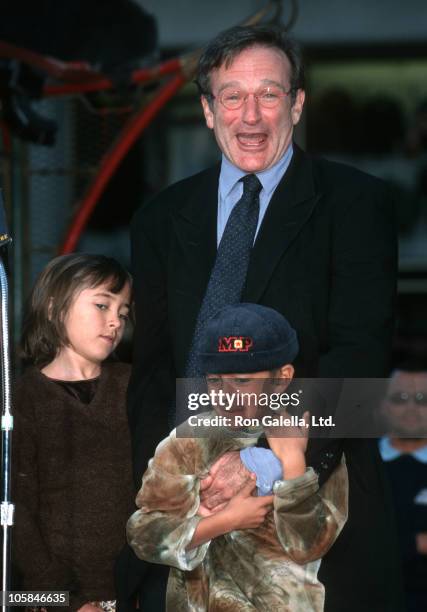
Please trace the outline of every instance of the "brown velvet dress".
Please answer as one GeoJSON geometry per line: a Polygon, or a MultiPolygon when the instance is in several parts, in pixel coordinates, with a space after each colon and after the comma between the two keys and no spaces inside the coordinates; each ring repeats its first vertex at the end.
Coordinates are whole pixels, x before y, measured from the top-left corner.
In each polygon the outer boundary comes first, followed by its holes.
{"type": "Polygon", "coordinates": [[[21,588],[28,590],[62,590],[70,592],[70,608],[62,608],[73,612],[89,601],[115,600],[115,589],[113,571],[115,559],[125,542],[125,527],[127,518],[134,508],[133,500],[134,490],[131,471],[131,452],[125,400],[130,371],[129,365],[117,363],[104,363],[93,399],[88,403],[84,403],[33,367],[28,368],[16,384],[14,400],[15,410],[15,425],[13,435],[13,465],[12,498],[16,503],[16,517],[13,535],[13,561],[21,580],[21,588]]]}

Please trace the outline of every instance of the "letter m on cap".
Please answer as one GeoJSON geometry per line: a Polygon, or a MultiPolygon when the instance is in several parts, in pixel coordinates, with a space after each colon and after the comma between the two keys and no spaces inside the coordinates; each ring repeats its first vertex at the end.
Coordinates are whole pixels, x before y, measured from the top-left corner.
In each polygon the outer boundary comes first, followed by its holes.
{"type": "Polygon", "coordinates": [[[230,336],[226,337],[219,337],[218,350],[220,352],[248,352],[252,346],[253,342],[252,338],[240,336],[230,336]]]}

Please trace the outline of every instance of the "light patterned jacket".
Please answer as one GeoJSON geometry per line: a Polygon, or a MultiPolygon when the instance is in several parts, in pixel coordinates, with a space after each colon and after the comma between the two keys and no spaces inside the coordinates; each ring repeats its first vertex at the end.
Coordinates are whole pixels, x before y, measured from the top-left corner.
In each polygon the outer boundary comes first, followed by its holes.
{"type": "Polygon", "coordinates": [[[185,551],[201,518],[197,513],[200,501],[199,492],[200,481],[208,472],[213,463],[224,453],[256,444],[254,437],[236,438],[219,429],[208,437],[185,438],[177,436],[176,429],[159,444],[145,474],[136,501],[139,508],[128,521],[127,530],[128,541],[138,557],[152,562],[171,566],[167,592],[167,612],[248,612],[252,611],[299,612],[321,612],[324,608],[324,588],[317,577],[321,559],[335,541],[347,519],[348,503],[348,478],[344,458],[325,484],[319,490],[317,474],[309,467],[301,477],[290,480],[276,481],[274,485],[274,507],[260,527],[229,532],[191,550],[185,551]]]}

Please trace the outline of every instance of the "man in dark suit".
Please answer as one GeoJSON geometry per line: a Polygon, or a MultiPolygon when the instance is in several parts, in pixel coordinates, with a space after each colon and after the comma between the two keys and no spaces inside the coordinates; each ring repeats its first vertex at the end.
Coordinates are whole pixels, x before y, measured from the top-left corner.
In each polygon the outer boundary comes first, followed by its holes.
{"type": "MultiPolygon", "coordinates": [[[[174,424],[171,413],[176,378],[185,376],[199,312],[206,293],[217,251],[233,208],[242,195],[241,177],[254,173],[262,186],[259,195],[259,216],[241,300],[270,306],[281,312],[298,332],[301,352],[295,364],[298,376],[341,377],[381,377],[387,374],[392,328],[396,267],[396,252],[392,206],[384,183],[347,166],[309,157],[292,142],[293,129],[300,119],[305,99],[303,73],[297,49],[280,32],[262,27],[249,28],[237,27],[218,36],[206,49],[199,63],[198,82],[207,126],[212,129],[223,155],[221,164],[169,187],[136,214],[132,226],[132,253],[137,321],[133,372],[129,392],[130,423],[133,436],[135,478],[137,486],[156,445],[174,424]]],[[[345,451],[350,477],[349,520],[336,544],[324,559],[318,574],[326,589],[326,612],[402,612],[394,549],[394,533],[377,448],[372,440],[311,440],[307,460],[318,471],[320,480],[327,478],[345,451]]]]}

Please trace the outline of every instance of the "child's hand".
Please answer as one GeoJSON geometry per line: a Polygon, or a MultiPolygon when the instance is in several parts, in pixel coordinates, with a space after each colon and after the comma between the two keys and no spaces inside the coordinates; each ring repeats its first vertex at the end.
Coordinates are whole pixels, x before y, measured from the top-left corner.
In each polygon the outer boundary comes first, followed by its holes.
{"type": "MultiPolygon", "coordinates": [[[[304,425],[300,426],[278,427],[269,427],[265,432],[270,448],[282,463],[284,473],[283,477],[286,479],[292,479],[304,474],[306,468],[305,453],[307,448],[309,429],[309,411],[303,414],[304,425]]],[[[289,415],[282,413],[284,417],[291,417],[289,415]]]]}
{"type": "Polygon", "coordinates": [[[206,509],[207,514],[199,510],[198,514],[202,516],[196,527],[192,539],[185,549],[190,550],[219,536],[234,530],[256,528],[260,526],[263,522],[267,513],[271,510],[273,502],[274,496],[258,497],[254,497],[252,494],[256,485],[256,476],[251,474],[250,482],[245,484],[243,488],[227,503],[224,509],[213,513],[206,509]]]}
{"type": "MultiPolygon", "coordinates": [[[[270,427],[265,429],[266,436],[271,449],[277,457],[281,460],[295,453],[298,454],[305,453],[307,448],[309,429],[309,412],[305,412],[302,417],[304,421],[304,426],[274,427],[270,427]]],[[[287,413],[280,413],[285,418],[291,418],[287,413]]]]}
{"type": "Polygon", "coordinates": [[[223,511],[226,515],[231,528],[230,531],[235,530],[257,528],[263,523],[267,514],[272,508],[274,496],[254,497],[253,492],[256,486],[256,475],[251,475],[251,481],[244,486],[241,491],[230,500],[223,511]]]}

